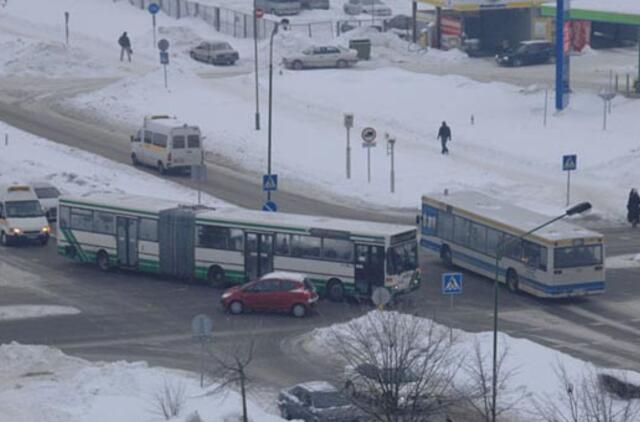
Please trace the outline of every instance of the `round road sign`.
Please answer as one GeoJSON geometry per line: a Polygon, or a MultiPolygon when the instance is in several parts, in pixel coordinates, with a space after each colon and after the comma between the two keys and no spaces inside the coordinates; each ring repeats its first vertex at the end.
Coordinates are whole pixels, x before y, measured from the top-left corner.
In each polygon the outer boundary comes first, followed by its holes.
{"type": "Polygon", "coordinates": [[[160,50],[164,52],[165,51],[167,51],[170,45],[168,40],[166,39],[163,39],[159,40],[157,45],[160,50]]]}
{"type": "Polygon", "coordinates": [[[160,8],[160,6],[156,3],[150,3],[148,6],[148,10],[151,14],[155,14],[159,12],[160,8]]]}
{"type": "Polygon", "coordinates": [[[374,142],[376,138],[377,134],[376,130],[371,127],[367,127],[362,130],[361,136],[364,142],[368,144],[370,144],[374,142]]]}
{"type": "Polygon", "coordinates": [[[260,8],[256,8],[255,10],[255,14],[256,18],[262,18],[264,15],[264,10],[260,8]]]}
{"type": "Polygon", "coordinates": [[[391,293],[386,288],[382,287],[378,287],[373,291],[371,299],[376,306],[383,306],[389,303],[392,298],[391,293]]]}
{"type": "Polygon", "coordinates": [[[199,314],[194,317],[191,324],[192,332],[195,337],[210,337],[212,330],[212,320],[207,315],[203,314],[199,314]]]}

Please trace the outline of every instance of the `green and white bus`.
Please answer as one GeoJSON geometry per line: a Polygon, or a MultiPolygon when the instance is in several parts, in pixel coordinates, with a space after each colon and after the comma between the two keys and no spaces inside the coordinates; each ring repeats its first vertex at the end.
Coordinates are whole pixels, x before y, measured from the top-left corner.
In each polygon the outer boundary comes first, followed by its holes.
{"type": "Polygon", "coordinates": [[[421,280],[417,256],[417,229],[410,226],[292,214],[263,212],[230,207],[216,209],[183,205],[178,202],[123,194],[102,194],[83,197],[61,197],[59,201],[58,236],[58,253],[80,262],[96,263],[102,270],[118,267],[188,279],[193,278],[205,280],[213,285],[240,284],[272,271],[293,271],[308,274],[320,292],[335,300],[348,296],[369,296],[375,287],[384,286],[396,295],[419,288],[421,280]]]}
{"type": "Polygon", "coordinates": [[[511,291],[521,290],[536,296],[555,298],[603,293],[605,289],[604,248],[603,235],[563,221],[556,222],[517,242],[517,238],[549,220],[548,217],[472,191],[427,195],[422,196],[421,235],[420,242],[422,249],[439,256],[446,265],[455,265],[494,279],[496,271],[496,251],[499,246],[510,245],[505,249],[499,265],[499,281],[506,282],[511,291]]]}

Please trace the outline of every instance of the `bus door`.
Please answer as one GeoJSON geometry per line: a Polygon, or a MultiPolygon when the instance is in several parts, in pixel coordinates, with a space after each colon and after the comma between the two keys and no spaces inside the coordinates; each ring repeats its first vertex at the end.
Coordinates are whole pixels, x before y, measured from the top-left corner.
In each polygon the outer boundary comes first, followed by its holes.
{"type": "Polygon", "coordinates": [[[384,246],[356,244],[355,282],[356,289],[357,293],[361,295],[370,296],[376,287],[380,287],[384,285],[384,246]]]}
{"type": "Polygon", "coordinates": [[[264,233],[246,232],[245,235],[245,274],[248,280],[253,280],[265,274],[273,271],[273,235],[264,233]]]}
{"type": "Polygon", "coordinates": [[[119,265],[130,267],[137,266],[138,260],[138,220],[134,218],[121,217],[117,217],[117,255],[119,265]]]}

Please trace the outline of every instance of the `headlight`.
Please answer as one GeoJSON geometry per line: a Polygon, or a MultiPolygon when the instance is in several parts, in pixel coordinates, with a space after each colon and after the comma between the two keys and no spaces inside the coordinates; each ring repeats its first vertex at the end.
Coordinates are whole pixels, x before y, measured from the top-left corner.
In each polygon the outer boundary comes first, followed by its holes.
{"type": "Polygon", "coordinates": [[[46,226],[41,229],[41,231],[44,233],[50,233],[51,230],[49,226],[46,226]]]}
{"type": "Polygon", "coordinates": [[[222,294],[222,299],[226,299],[230,297],[231,295],[231,293],[230,292],[226,292],[222,294]]]}
{"type": "Polygon", "coordinates": [[[22,230],[18,228],[10,228],[10,232],[15,235],[20,235],[22,232],[22,230]]]}

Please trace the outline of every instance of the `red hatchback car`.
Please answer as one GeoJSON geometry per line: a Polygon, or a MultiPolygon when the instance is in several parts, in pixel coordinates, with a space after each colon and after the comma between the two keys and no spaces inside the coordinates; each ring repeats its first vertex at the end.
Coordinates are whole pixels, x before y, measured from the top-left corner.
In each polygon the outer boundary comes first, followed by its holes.
{"type": "Polygon", "coordinates": [[[304,317],[318,300],[318,295],[312,282],[304,274],[284,272],[274,272],[264,275],[259,279],[240,286],[233,287],[224,292],[221,298],[222,306],[232,314],[242,314],[245,310],[262,311],[272,311],[289,312],[296,317],[304,317]]]}

